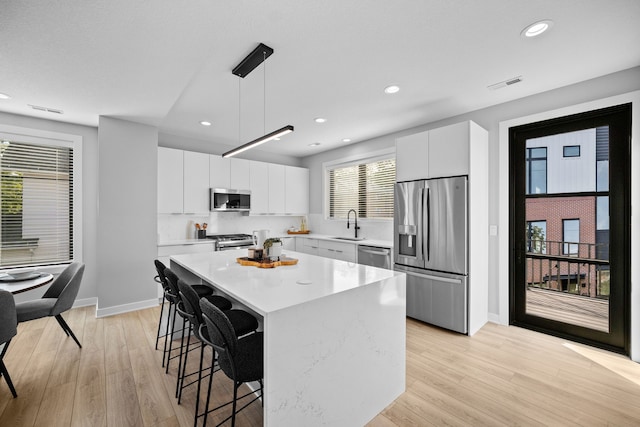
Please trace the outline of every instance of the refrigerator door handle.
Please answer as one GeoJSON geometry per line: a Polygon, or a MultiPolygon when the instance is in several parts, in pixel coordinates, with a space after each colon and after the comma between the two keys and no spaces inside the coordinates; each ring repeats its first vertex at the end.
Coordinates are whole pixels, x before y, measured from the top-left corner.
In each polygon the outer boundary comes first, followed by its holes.
{"type": "Polygon", "coordinates": [[[427,222],[426,226],[427,234],[427,261],[430,261],[430,228],[430,219],[431,214],[430,205],[430,188],[427,188],[427,198],[426,202],[427,218],[426,222],[427,222]]]}

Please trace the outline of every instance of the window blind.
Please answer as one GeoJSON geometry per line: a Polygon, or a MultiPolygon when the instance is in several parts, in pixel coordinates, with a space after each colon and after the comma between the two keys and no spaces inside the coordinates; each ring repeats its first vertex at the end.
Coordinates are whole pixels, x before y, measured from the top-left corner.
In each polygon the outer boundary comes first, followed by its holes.
{"type": "Polygon", "coordinates": [[[53,264],[66,262],[73,259],[73,148],[34,144],[4,140],[0,145],[0,224],[0,267],[53,264]]]}
{"type": "Polygon", "coordinates": [[[354,208],[358,213],[358,218],[383,219],[392,219],[394,210],[395,157],[353,164],[336,166],[328,170],[329,178],[329,217],[333,219],[346,218],[349,210],[354,208]]]}

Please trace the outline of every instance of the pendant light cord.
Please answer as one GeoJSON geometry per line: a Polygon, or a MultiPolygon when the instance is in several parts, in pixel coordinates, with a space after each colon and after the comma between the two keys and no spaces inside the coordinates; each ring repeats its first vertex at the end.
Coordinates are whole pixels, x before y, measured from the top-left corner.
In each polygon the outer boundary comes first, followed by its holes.
{"type": "Polygon", "coordinates": [[[238,77],[238,92],[239,96],[238,111],[238,143],[240,143],[241,139],[241,79],[242,78],[238,77]]]}
{"type": "Polygon", "coordinates": [[[263,51],[263,134],[266,134],[266,51],[263,51]]]}

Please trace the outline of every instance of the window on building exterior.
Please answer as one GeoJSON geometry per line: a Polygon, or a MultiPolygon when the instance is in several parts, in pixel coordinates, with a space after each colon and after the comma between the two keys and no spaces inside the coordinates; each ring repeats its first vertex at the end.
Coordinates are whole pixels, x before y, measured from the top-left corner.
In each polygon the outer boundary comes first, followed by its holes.
{"type": "Polygon", "coordinates": [[[563,157],[580,157],[580,146],[578,145],[574,145],[570,146],[563,146],[563,157]]]}
{"type": "Polygon", "coordinates": [[[547,254],[546,229],[546,221],[527,221],[527,251],[531,253],[547,254]]]}
{"type": "Polygon", "coordinates": [[[579,249],[579,245],[580,237],[579,235],[580,223],[579,219],[564,219],[563,222],[563,255],[578,255],[579,249]]]}
{"type": "Polygon", "coordinates": [[[527,194],[543,194],[547,193],[547,147],[537,147],[535,148],[526,148],[526,186],[527,194]]]}
{"type": "Polygon", "coordinates": [[[0,196],[1,200],[0,219],[0,267],[59,264],[73,260],[73,154],[73,148],[67,146],[43,145],[3,139],[0,148],[0,196]]]}
{"type": "Polygon", "coordinates": [[[328,218],[337,219],[347,218],[348,210],[356,209],[359,218],[380,219],[392,219],[394,210],[395,158],[387,156],[386,158],[379,158],[360,161],[347,164],[333,165],[326,168],[328,183],[328,218]]]}

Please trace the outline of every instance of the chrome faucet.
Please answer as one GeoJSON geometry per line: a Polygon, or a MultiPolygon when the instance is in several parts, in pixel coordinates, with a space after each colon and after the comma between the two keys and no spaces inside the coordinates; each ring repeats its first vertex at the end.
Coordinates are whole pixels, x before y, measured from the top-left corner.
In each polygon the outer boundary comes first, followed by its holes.
{"type": "Polygon", "coordinates": [[[348,211],[347,220],[347,227],[349,230],[350,225],[349,221],[351,212],[355,213],[354,214],[354,224],[355,238],[358,238],[358,229],[360,229],[357,224],[357,213],[355,209],[351,209],[348,211]]]}

